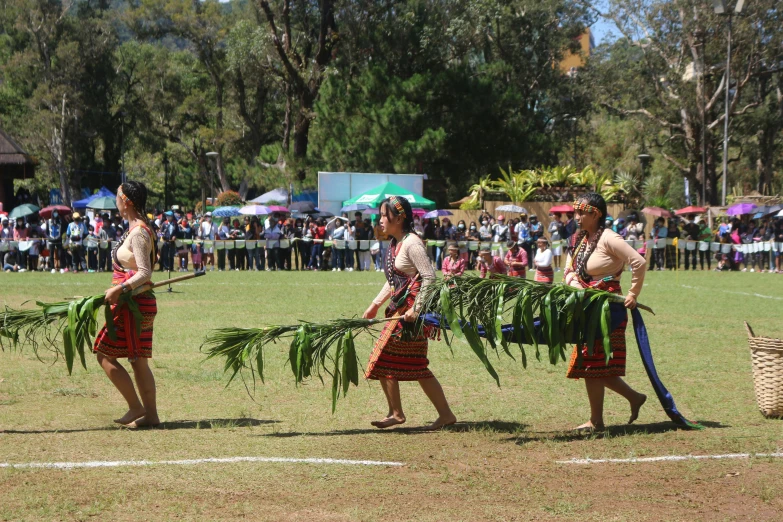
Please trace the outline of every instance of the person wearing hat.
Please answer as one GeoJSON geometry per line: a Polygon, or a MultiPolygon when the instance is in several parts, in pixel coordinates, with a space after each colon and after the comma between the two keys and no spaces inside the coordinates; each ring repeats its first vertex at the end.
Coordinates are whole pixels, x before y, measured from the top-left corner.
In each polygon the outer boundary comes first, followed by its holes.
{"type": "Polygon", "coordinates": [[[525,278],[528,264],[527,253],[517,243],[512,240],[509,240],[506,245],[508,250],[504,258],[504,264],[507,268],[507,275],[514,277],[525,278]]]}
{"type": "Polygon", "coordinates": [[[493,251],[493,255],[503,258],[504,256],[504,252],[503,247],[510,238],[509,228],[506,223],[504,215],[498,215],[496,224],[492,225],[493,235],[492,242],[500,245],[497,250],[493,251]]]}
{"type": "Polygon", "coordinates": [[[77,211],[72,214],[73,221],[68,225],[66,234],[70,242],[70,250],[72,258],[72,271],[75,272],[86,269],[84,257],[84,247],[82,241],[88,236],[88,231],[86,226],[83,221],[82,217],[77,211]]]}

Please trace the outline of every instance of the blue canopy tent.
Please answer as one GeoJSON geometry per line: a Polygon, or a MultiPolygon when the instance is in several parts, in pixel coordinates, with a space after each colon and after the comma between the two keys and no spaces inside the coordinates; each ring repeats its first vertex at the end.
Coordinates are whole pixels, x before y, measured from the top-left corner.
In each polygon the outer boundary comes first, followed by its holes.
{"type": "Polygon", "coordinates": [[[81,209],[85,208],[95,199],[99,197],[114,197],[116,193],[111,191],[105,187],[101,187],[98,192],[88,197],[71,203],[74,209],[81,209]]]}

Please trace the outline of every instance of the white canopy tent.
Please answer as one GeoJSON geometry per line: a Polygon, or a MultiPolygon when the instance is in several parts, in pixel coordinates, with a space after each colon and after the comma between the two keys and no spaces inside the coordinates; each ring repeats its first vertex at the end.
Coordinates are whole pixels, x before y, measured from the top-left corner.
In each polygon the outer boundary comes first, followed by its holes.
{"type": "Polygon", "coordinates": [[[249,201],[248,203],[263,204],[265,205],[271,202],[275,202],[280,205],[287,206],[289,199],[288,191],[282,188],[278,188],[261,195],[249,201]]]}

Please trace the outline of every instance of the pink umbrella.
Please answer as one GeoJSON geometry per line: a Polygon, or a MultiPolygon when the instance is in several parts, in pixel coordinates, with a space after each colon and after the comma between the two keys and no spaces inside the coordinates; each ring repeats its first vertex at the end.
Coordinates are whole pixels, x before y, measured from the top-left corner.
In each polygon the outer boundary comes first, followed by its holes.
{"type": "Polygon", "coordinates": [[[702,207],[693,206],[689,206],[675,211],[675,214],[679,215],[698,214],[706,213],[706,209],[702,207]]]}
{"type": "Polygon", "coordinates": [[[418,208],[414,208],[413,211],[414,216],[420,217],[424,216],[427,212],[426,210],[418,208]]]}
{"type": "Polygon", "coordinates": [[[563,205],[559,205],[551,207],[549,210],[550,213],[573,213],[574,209],[572,205],[565,204],[563,205]]]}
{"type": "Polygon", "coordinates": [[[660,217],[671,217],[672,214],[669,211],[659,207],[646,207],[642,209],[642,213],[644,213],[660,217]]]}
{"type": "Polygon", "coordinates": [[[289,213],[289,210],[285,207],[277,205],[271,205],[267,207],[272,213],[278,212],[279,213],[289,213]]]}

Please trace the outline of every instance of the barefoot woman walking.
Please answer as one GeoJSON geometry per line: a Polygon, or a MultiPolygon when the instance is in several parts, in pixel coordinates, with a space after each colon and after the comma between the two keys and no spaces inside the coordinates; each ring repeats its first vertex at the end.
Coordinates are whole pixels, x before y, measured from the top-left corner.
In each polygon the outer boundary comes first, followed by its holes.
{"type": "MultiPolygon", "coordinates": [[[[606,203],[603,197],[593,192],[580,197],[575,203],[575,219],[581,231],[576,235],[573,251],[568,256],[564,273],[566,284],[581,288],[589,287],[621,294],[620,279],[626,263],[632,267],[631,286],[625,299],[625,308],[634,309],[643,284],[646,268],[646,261],[616,233],[603,227],[607,212],[606,203]]],[[[604,395],[606,387],[619,394],[629,401],[631,412],[629,423],[637,419],[639,410],[646,400],[646,396],[634,390],[624,382],[626,349],[625,339],[626,319],[611,333],[612,357],[606,364],[602,340],[595,340],[592,357],[588,353],[587,345],[575,346],[566,377],[578,379],[584,377],[591,411],[590,420],[576,429],[599,430],[604,429],[603,410],[604,395]],[[576,350],[582,350],[582,360],[578,363],[576,350]]]]}
{"type": "Polygon", "coordinates": [[[128,404],[128,412],[114,422],[133,428],[155,426],[159,424],[156,403],[156,393],[154,377],[148,364],[152,348],[153,323],[157,310],[155,295],[149,290],[131,298],[137,303],[141,316],[140,334],[134,315],[126,304],[117,304],[121,295],[130,292],[150,281],[155,257],[154,235],[144,217],[148,190],[143,184],[135,181],[127,181],[121,185],[117,192],[116,204],[120,213],[129,223],[129,228],[112,251],[113,271],[112,285],[105,293],[107,303],[112,304],[113,322],[116,332],[116,340],[112,340],[105,326],[98,334],[94,347],[99,362],[109,378],[120,392],[128,404]],[[131,365],[141,400],[126,369],[118,362],[118,358],[127,358],[131,365]]]}
{"type": "Polygon", "coordinates": [[[366,378],[379,380],[387,399],[389,410],[386,418],[372,423],[374,427],[385,428],[404,423],[406,419],[401,404],[399,381],[417,380],[422,388],[437,410],[439,418],[426,428],[434,430],[455,423],[456,419],[449,406],[439,382],[429,370],[427,356],[428,340],[423,327],[415,322],[419,312],[418,294],[436,278],[423,242],[413,231],[413,214],[410,204],[405,198],[393,196],[381,202],[380,211],[380,222],[384,232],[392,238],[384,264],[387,283],[364,314],[364,318],[371,319],[375,317],[379,308],[386,300],[391,299],[385,315],[400,318],[386,324],[377,342],[365,374],[366,378]]]}

